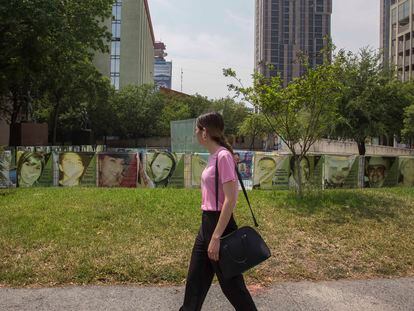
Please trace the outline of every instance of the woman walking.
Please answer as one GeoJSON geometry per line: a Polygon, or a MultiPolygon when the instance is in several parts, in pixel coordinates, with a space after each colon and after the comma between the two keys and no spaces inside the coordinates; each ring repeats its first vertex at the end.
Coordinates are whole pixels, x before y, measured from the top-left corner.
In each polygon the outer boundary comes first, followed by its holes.
{"type": "Polygon", "coordinates": [[[230,279],[225,279],[222,274],[218,265],[220,242],[220,237],[229,234],[238,228],[233,217],[233,210],[236,204],[238,195],[238,182],[232,148],[224,136],[224,122],[222,116],[215,112],[198,116],[196,123],[196,134],[198,142],[210,152],[208,163],[201,176],[202,208],[202,221],[192,252],[186,283],[184,303],[179,311],[194,311],[201,310],[202,305],[213,280],[214,274],[216,274],[224,294],[237,311],[248,311],[257,310],[250,294],[245,284],[242,274],[230,279]],[[218,187],[218,206],[216,206],[215,177],[216,164],[218,162],[218,174],[219,178],[218,187]]]}

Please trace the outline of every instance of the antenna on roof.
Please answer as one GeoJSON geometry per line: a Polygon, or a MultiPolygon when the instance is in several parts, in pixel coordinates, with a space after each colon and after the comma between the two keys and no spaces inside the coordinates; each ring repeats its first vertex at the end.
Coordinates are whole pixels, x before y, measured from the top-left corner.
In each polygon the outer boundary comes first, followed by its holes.
{"type": "Polygon", "coordinates": [[[181,67],[181,92],[183,92],[183,70],[181,67]]]}

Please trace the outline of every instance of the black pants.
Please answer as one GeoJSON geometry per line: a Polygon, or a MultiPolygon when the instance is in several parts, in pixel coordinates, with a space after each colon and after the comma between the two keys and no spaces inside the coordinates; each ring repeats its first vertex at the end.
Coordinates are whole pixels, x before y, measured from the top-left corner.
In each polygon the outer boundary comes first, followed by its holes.
{"type": "MultiPolygon", "coordinates": [[[[257,310],[250,294],[245,284],[244,279],[242,274],[230,279],[224,279],[218,266],[217,262],[210,260],[207,252],[209,244],[219,218],[221,212],[207,212],[203,211],[202,216],[202,221],[192,252],[190,264],[186,282],[185,296],[183,305],[179,311],[196,311],[201,310],[202,306],[215,274],[216,274],[222,290],[224,294],[237,311],[252,311],[257,310]]],[[[237,225],[232,215],[228,224],[223,234],[223,236],[228,234],[237,229],[237,225]]]]}

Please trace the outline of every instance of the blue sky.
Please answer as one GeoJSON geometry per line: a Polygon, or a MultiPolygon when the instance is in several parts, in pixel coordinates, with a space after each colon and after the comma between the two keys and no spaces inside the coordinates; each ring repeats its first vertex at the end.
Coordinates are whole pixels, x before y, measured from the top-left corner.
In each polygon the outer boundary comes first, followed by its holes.
{"type": "MultiPolygon", "coordinates": [[[[250,76],[253,71],[254,65],[254,0],[150,0],[149,3],[156,40],[162,40],[167,46],[168,59],[173,61],[173,89],[181,91],[180,73],[182,67],[183,73],[183,92],[190,94],[198,93],[211,98],[226,97],[229,93],[226,85],[232,81],[222,76],[222,68],[229,67],[234,68],[247,86],[251,81],[250,76]]],[[[332,35],[335,45],[339,48],[356,51],[361,47],[368,45],[377,49],[379,45],[379,0],[333,0],[332,29],[332,35]]]]}

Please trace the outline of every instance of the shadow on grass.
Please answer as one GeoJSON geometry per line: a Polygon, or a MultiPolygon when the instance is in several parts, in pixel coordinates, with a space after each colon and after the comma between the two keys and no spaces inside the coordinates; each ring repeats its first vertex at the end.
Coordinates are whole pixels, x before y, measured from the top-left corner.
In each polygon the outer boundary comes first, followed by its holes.
{"type": "Polygon", "coordinates": [[[3,197],[14,194],[16,193],[16,189],[14,188],[10,188],[12,189],[0,189],[0,197],[3,197]]]}
{"type": "Polygon", "coordinates": [[[408,213],[413,214],[413,203],[405,198],[391,192],[379,190],[335,190],[313,191],[307,192],[303,198],[298,198],[293,192],[289,192],[286,196],[285,206],[293,213],[302,216],[320,215],[328,222],[341,223],[366,219],[370,219],[382,222],[387,219],[399,220],[404,214],[408,213]]]}

